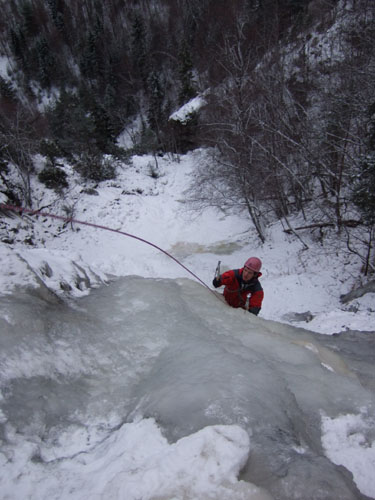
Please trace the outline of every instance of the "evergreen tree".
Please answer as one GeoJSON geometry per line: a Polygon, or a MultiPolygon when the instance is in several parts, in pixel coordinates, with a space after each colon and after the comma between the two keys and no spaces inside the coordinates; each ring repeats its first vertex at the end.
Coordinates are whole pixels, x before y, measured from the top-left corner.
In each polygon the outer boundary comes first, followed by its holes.
{"type": "Polygon", "coordinates": [[[180,85],[179,96],[179,104],[183,104],[189,100],[197,95],[195,84],[193,76],[193,66],[190,49],[186,41],[184,40],[181,45],[179,53],[179,69],[178,67],[180,85]]]}
{"type": "Polygon", "coordinates": [[[63,90],[58,101],[48,111],[47,116],[51,134],[64,155],[68,156],[76,152],[78,153],[89,149],[93,141],[94,126],[93,119],[84,106],[82,100],[78,98],[75,94],[63,90]]]}
{"type": "Polygon", "coordinates": [[[98,72],[99,66],[97,51],[96,46],[96,36],[94,32],[90,31],[87,37],[82,53],[80,60],[80,66],[83,76],[90,78],[97,78],[99,71],[98,72]]]}
{"type": "Polygon", "coordinates": [[[62,33],[63,33],[65,28],[64,13],[63,15],[64,2],[60,0],[47,0],[48,6],[49,6],[54,25],[55,25],[58,30],[62,33]]]}
{"type": "Polygon", "coordinates": [[[148,121],[151,128],[156,133],[159,139],[160,128],[161,129],[164,118],[163,108],[163,104],[165,93],[163,89],[161,84],[159,75],[154,71],[153,71],[150,76],[148,81],[149,95],[148,121]]]}
{"type": "Polygon", "coordinates": [[[28,1],[26,1],[21,4],[20,12],[22,17],[23,23],[22,23],[24,31],[27,36],[32,36],[38,33],[39,30],[38,21],[34,13],[32,3],[28,1]]]}
{"type": "Polygon", "coordinates": [[[93,129],[92,136],[99,151],[109,153],[112,145],[114,144],[115,139],[113,127],[109,116],[105,109],[100,105],[96,104],[92,111],[92,115],[93,129]]]}
{"type": "Polygon", "coordinates": [[[16,98],[16,94],[11,85],[8,81],[6,81],[0,74],[0,96],[3,98],[11,100],[15,100],[16,98]]]}
{"type": "Polygon", "coordinates": [[[110,84],[107,84],[105,89],[103,102],[104,104],[105,109],[109,112],[115,109],[116,107],[116,92],[115,88],[110,84]]]}
{"type": "Polygon", "coordinates": [[[147,62],[147,49],[146,32],[143,19],[136,13],[132,26],[131,41],[132,42],[131,47],[132,58],[133,62],[133,66],[138,75],[141,79],[145,88],[147,87],[147,77],[148,73],[147,62]]]}
{"type": "Polygon", "coordinates": [[[20,61],[24,61],[26,53],[27,48],[26,39],[23,31],[20,26],[10,29],[9,35],[10,41],[10,46],[13,53],[16,59],[20,61]]]}
{"type": "Polygon", "coordinates": [[[39,69],[38,74],[41,85],[46,88],[50,87],[52,82],[54,78],[54,74],[56,69],[56,65],[55,60],[53,54],[50,49],[47,41],[45,37],[41,36],[37,41],[35,48],[36,58],[38,62],[38,67],[39,69]]]}

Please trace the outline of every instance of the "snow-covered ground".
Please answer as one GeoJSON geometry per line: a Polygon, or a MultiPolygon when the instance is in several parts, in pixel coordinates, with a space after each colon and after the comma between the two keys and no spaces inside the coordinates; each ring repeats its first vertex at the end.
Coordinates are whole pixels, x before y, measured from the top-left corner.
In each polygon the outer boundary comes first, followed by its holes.
{"type": "MultiPolygon", "coordinates": [[[[43,212],[65,216],[73,214],[74,219],[128,233],[152,243],[170,254],[210,287],[217,263],[220,259],[222,270],[241,267],[247,258],[253,255],[260,257],[263,262],[261,281],[266,294],[261,314],[263,318],[298,324],[296,313],[308,313],[300,324],[313,331],[330,334],[349,329],[373,331],[375,327],[375,293],[370,293],[345,305],[341,304],[340,297],[361,283],[361,262],[333,235],[327,235],[324,248],[313,234],[300,233],[309,247],[306,251],[299,240],[285,233],[280,222],[267,229],[267,241],[262,245],[248,219],[207,209],[202,213],[191,212],[185,201],[184,191],[188,188],[195,165],[200,161],[201,152],[197,151],[179,158],[143,156],[133,158],[131,165],[119,166],[117,180],[103,182],[90,194],[83,189],[79,179],[62,200],[58,199],[54,192],[41,185],[35,186],[36,208],[43,208],[43,212]]],[[[8,235],[17,242],[13,245],[0,243],[0,252],[3,271],[0,277],[0,286],[3,293],[12,290],[14,286],[35,283],[38,278],[58,294],[66,293],[65,282],[71,285],[70,295],[80,296],[89,292],[87,277],[92,286],[111,276],[139,275],[146,277],[193,277],[184,268],[154,247],[119,233],[77,224],[70,225],[47,217],[26,216],[11,219],[7,228],[8,235]],[[33,245],[21,243],[31,237],[33,245]]]]}
{"type": "MultiPolygon", "coordinates": [[[[0,287],[4,299],[14,296],[18,289],[28,285],[50,301],[55,299],[53,293],[68,300],[89,295],[92,289],[119,277],[136,276],[147,278],[188,278],[198,282],[192,273],[210,288],[218,260],[222,270],[241,267],[249,256],[259,256],[263,262],[262,277],[265,299],[259,318],[279,321],[328,335],[346,330],[375,331],[375,298],[372,292],[343,306],[339,297],[360,283],[360,261],[345,249],[345,245],[332,236],[326,235],[327,243],[323,248],[313,234],[300,233],[309,249],[304,249],[300,241],[285,233],[281,224],[275,224],[267,230],[267,241],[262,246],[247,218],[208,209],[199,214],[190,211],[184,194],[203,152],[195,151],[179,158],[143,156],[133,158],[130,165],[119,165],[117,178],[86,190],[78,178],[62,199],[42,185],[34,184],[36,204],[45,213],[65,216],[68,212],[74,219],[93,225],[71,224],[46,216],[14,216],[3,226],[0,247],[1,268],[0,287]],[[181,265],[156,247],[172,255],[181,265]],[[144,241],[130,237],[124,233],[136,236],[144,241]]],[[[21,491],[28,495],[33,490],[35,481],[44,481],[40,498],[82,498],[82,491],[90,491],[91,498],[154,498],[182,499],[187,487],[197,499],[223,498],[270,499],[268,493],[236,478],[249,453],[248,436],[239,426],[211,426],[169,445],[152,419],[136,420],[132,423],[111,422],[120,427],[108,440],[90,437],[97,446],[87,449],[89,437],[79,428],[55,439],[72,458],[68,465],[52,465],[53,481],[40,472],[38,464],[30,459],[42,450],[42,460],[46,463],[60,457],[47,455],[57,450],[43,449],[42,443],[26,444],[10,427],[7,431],[8,441],[17,444],[18,455],[13,455],[14,477],[7,473],[5,498],[15,500],[11,493],[18,475],[23,474],[21,491]],[[70,476],[75,489],[70,491],[63,478],[70,476]],[[88,474],[83,481],[81,474],[83,467],[88,474]],[[64,497],[58,490],[64,486],[64,497]],[[86,446],[85,454],[79,453],[86,446]]],[[[354,474],[357,487],[366,495],[375,498],[373,472],[375,465],[375,445],[369,427],[370,417],[362,415],[348,414],[333,418],[322,416],[322,443],[331,462],[343,465],[354,474]]],[[[10,451],[6,451],[0,465],[6,471],[10,470],[10,451]]],[[[205,289],[209,301],[211,290],[205,289]]],[[[6,418],[0,414],[0,424],[6,418]]]]}

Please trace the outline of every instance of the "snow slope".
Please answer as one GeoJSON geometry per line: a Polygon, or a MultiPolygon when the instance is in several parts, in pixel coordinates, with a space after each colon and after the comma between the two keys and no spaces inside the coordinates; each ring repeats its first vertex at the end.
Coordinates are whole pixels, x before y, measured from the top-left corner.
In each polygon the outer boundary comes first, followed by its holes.
{"type": "MultiPolygon", "coordinates": [[[[313,232],[300,234],[309,247],[306,251],[300,241],[284,232],[282,225],[278,223],[268,228],[267,241],[262,245],[257,238],[249,219],[208,209],[199,214],[189,210],[185,193],[195,169],[201,158],[202,151],[196,151],[177,158],[144,156],[133,157],[131,165],[119,164],[117,179],[104,182],[90,190],[83,189],[80,179],[76,178],[73,186],[62,199],[40,184],[34,186],[37,202],[36,206],[45,212],[62,216],[73,215],[74,219],[128,233],[145,240],[169,253],[210,287],[218,259],[223,269],[241,267],[248,257],[255,255],[263,260],[262,279],[265,295],[261,317],[301,325],[313,331],[330,334],[344,330],[375,330],[375,296],[370,293],[345,305],[340,303],[340,295],[347,293],[361,283],[360,260],[348,251],[344,243],[328,233],[323,248],[313,232]],[[298,317],[295,313],[309,313],[298,317]]],[[[59,295],[81,296],[111,276],[140,275],[146,277],[192,277],[184,268],[154,247],[119,233],[75,224],[71,225],[48,217],[25,216],[9,219],[1,234],[14,239],[14,244],[0,243],[0,256],[4,270],[0,278],[1,290],[7,292],[21,285],[40,286],[42,282],[59,295]]]]}

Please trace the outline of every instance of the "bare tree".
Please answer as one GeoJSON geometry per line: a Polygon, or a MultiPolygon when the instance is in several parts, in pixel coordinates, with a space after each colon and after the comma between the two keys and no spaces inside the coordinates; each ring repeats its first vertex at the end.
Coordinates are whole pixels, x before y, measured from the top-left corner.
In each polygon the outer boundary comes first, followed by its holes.
{"type": "Polygon", "coordinates": [[[26,206],[32,207],[32,201],[31,178],[34,171],[33,156],[37,151],[38,140],[36,139],[34,127],[36,118],[32,118],[28,112],[18,106],[16,111],[10,119],[2,110],[0,113],[0,141],[2,145],[1,153],[1,157],[8,165],[12,169],[18,174],[19,181],[15,187],[19,194],[18,197],[24,202],[26,206]]]}
{"type": "MultiPolygon", "coordinates": [[[[207,143],[215,146],[215,168],[211,179],[215,178],[215,184],[231,203],[247,211],[255,227],[260,240],[265,242],[264,223],[258,201],[261,196],[261,180],[262,174],[254,157],[254,144],[250,138],[256,134],[257,125],[252,118],[252,111],[256,104],[257,85],[252,79],[251,74],[256,62],[254,55],[249,49],[245,34],[246,20],[237,20],[235,35],[225,38],[218,60],[226,77],[215,93],[210,96],[206,124],[204,130],[207,143]]],[[[221,201],[226,204],[220,195],[221,201]]]]}
{"type": "Polygon", "coordinates": [[[265,241],[264,225],[267,219],[265,213],[272,209],[278,217],[283,216],[287,219],[292,189],[295,203],[302,205],[302,198],[312,197],[309,191],[309,179],[306,170],[306,147],[301,140],[301,131],[305,117],[297,106],[285,83],[281,65],[273,64],[271,73],[269,65],[259,68],[257,56],[249,50],[248,41],[244,34],[246,22],[238,21],[236,35],[226,39],[219,60],[226,73],[226,78],[211,97],[207,119],[207,141],[214,145],[220,156],[216,158],[216,167],[210,178],[220,179],[233,194],[238,206],[246,209],[255,227],[261,241],[265,241]],[[301,169],[297,168],[298,162],[303,158],[301,169]]]}

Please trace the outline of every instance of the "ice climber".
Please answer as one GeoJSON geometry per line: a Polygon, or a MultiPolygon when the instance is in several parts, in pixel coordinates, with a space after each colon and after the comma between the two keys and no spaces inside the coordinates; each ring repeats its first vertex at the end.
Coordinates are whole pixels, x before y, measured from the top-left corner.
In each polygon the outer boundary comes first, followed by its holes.
{"type": "Polygon", "coordinates": [[[257,316],[261,308],[264,295],[263,289],[258,279],[262,274],[260,271],[262,264],[261,260],[256,257],[250,257],[245,263],[243,268],[239,269],[230,270],[216,276],[213,281],[214,288],[217,288],[224,285],[225,286],[223,294],[226,301],[229,305],[235,308],[241,307],[257,316]]]}

